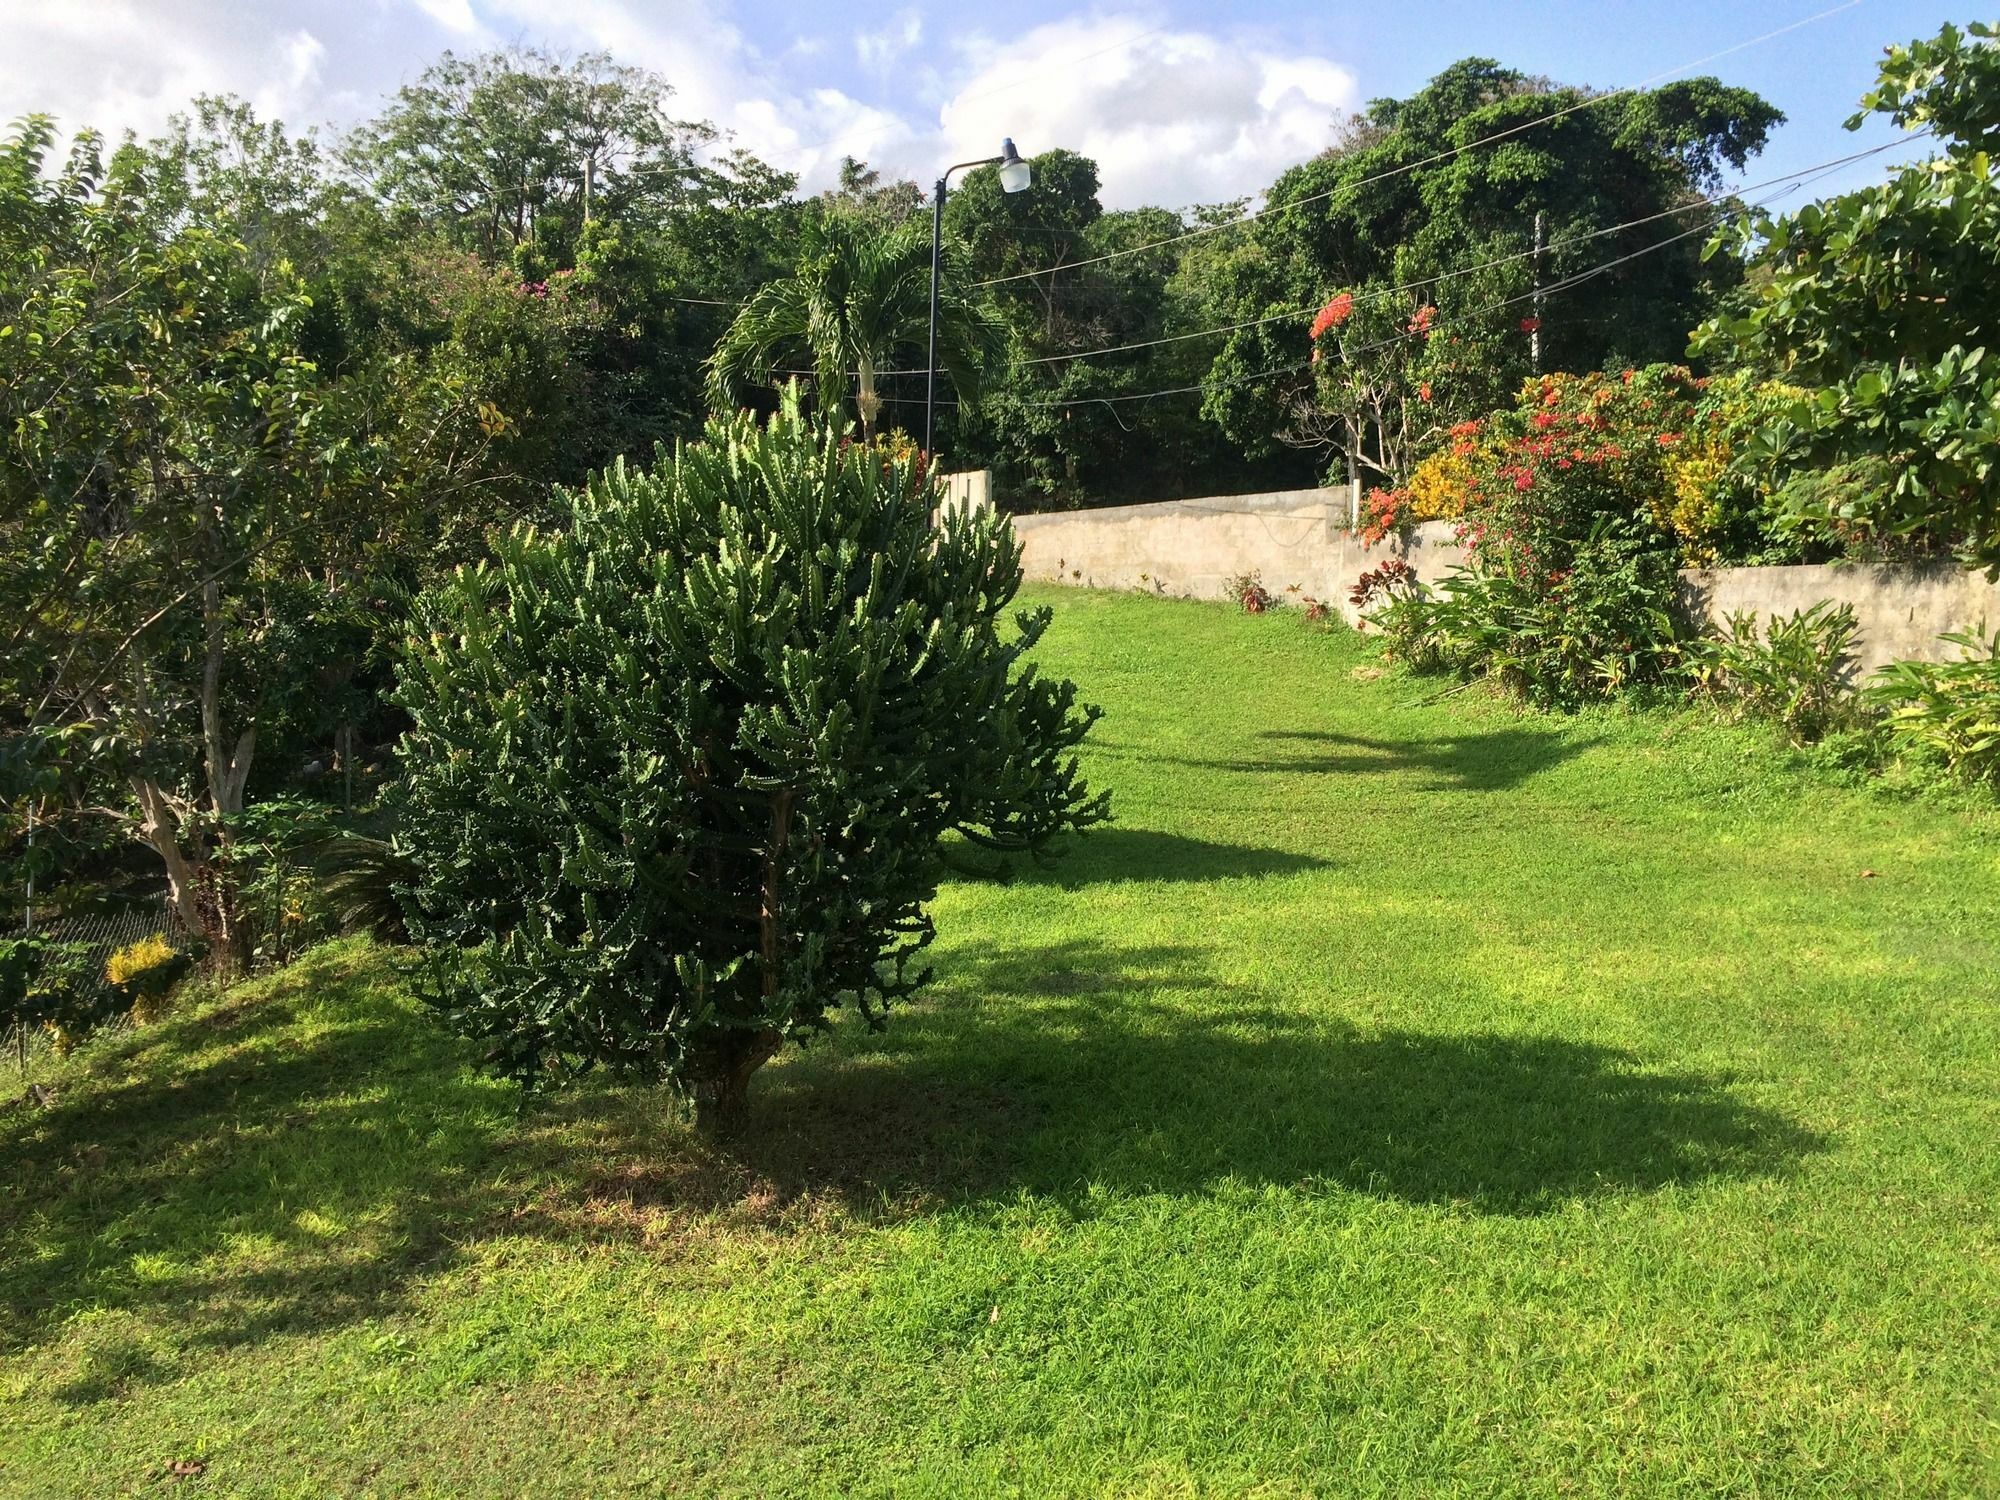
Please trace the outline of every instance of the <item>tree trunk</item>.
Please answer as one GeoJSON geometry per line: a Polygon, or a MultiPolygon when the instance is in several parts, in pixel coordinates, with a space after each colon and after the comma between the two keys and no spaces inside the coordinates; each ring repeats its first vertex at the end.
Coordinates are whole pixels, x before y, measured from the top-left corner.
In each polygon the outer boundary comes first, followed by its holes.
{"type": "Polygon", "coordinates": [[[727,1138],[740,1131],[745,1116],[749,1081],[756,1070],[776,1054],[784,1039],[784,1029],[772,1023],[775,999],[780,986],[783,860],[788,843],[795,791],[785,787],[771,796],[771,841],[765,853],[759,915],[760,931],[761,985],[765,1025],[757,1030],[727,1029],[693,1070],[697,1128],[709,1139],[727,1138]]]}
{"type": "Polygon", "coordinates": [[[211,804],[217,813],[226,817],[241,811],[243,795],[254,754],[257,732],[254,724],[240,732],[233,750],[228,748],[220,700],[220,689],[225,647],[218,585],[212,580],[204,586],[205,650],[200,705],[211,804]]]}
{"type": "Polygon", "coordinates": [[[777,1053],[784,1034],[773,1027],[753,1032],[730,1031],[700,1068],[694,1087],[697,1132],[710,1141],[731,1139],[739,1135],[747,1118],[747,1096],[749,1083],[756,1070],[777,1053]]]}
{"type": "Polygon", "coordinates": [[[193,866],[180,846],[177,820],[163,791],[152,777],[134,774],[130,783],[141,809],[140,835],[161,857],[167,875],[170,904],[178,920],[190,933],[202,931],[193,866]]]}
{"type": "Polygon", "coordinates": [[[211,808],[220,820],[218,856],[211,864],[217,940],[233,968],[245,968],[250,954],[234,908],[235,880],[229,869],[228,846],[232,838],[226,820],[241,812],[244,794],[258,736],[254,723],[240,732],[232,749],[228,746],[220,698],[225,643],[219,587],[213,579],[203,587],[205,647],[200,707],[211,808]]]}

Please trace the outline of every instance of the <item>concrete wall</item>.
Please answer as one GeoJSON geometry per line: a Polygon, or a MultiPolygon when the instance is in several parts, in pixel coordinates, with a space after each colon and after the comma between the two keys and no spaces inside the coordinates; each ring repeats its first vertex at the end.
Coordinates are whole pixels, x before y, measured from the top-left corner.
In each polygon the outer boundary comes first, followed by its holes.
{"type": "MultiPolygon", "coordinates": [[[[1427,522],[1406,538],[1368,549],[1347,527],[1348,501],[1345,490],[1299,490],[1014,517],[1029,579],[1218,600],[1230,578],[1255,571],[1272,594],[1290,601],[1306,595],[1326,601],[1354,622],[1347,595],[1358,575],[1389,557],[1403,557],[1426,583],[1435,583],[1463,556],[1448,525],[1427,522]]],[[[1953,652],[1936,639],[1946,631],[2000,630],[2000,586],[1955,568],[1924,569],[1867,565],[1693,569],[1684,573],[1690,607],[1719,626],[1736,610],[1788,614],[1824,599],[1854,605],[1860,626],[1856,644],[1857,667],[1864,674],[1893,659],[1939,659],[1953,652]]]]}
{"type": "Polygon", "coordinates": [[[939,504],[940,512],[960,509],[973,511],[990,510],[993,506],[990,470],[980,470],[944,474],[940,476],[943,492],[939,504]]]}
{"type": "Polygon", "coordinates": [[[2000,631],[2000,586],[1986,581],[1983,575],[1952,566],[1932,568],[1854,564],[1685,570],[1682,575],[1691,609],[1721,630],[1732,613],[1748,610],[1767,620],[1772,614],[1789,615],[1823,601],[1853,605],[1859,626],[1853,655],[1862,677],[1892,660],[1936,660],[1959,654],[1937,638],[1945,632],[2000,631]]]}
{"type": "Polygon", "coordinates": [[[1014,526],[1024,548],[1024,570],[1031,579],[1199,598],[1221,598],[1230,579],[1250,572],[1259,574],[1265,587],[1280,598],[1315,597],[1354,617],[1346,597],[1359,575],[1391,555],[1407,559],[1427,583],[1443,576],[1461,557],[1448,526],[1425,525],[1409,538],[1368,549],[1346,528],[1348,509],[1345,491],[1300,490],[1014,517],[1014,526]]]}

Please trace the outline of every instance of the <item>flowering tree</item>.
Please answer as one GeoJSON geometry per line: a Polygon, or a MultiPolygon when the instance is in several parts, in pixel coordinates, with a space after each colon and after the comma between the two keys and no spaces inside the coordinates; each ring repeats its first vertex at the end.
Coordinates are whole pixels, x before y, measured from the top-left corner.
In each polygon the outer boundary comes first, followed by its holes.
{"type": "MultiPolygon", "coordinates": [[[[1683,356],[1687,331],[1741,273],[1737,262],[1701,262],[1695,241],[1651,251],[1625,265],[1609,264],[1662,238],[1657,225],[1611,232],[1614,226],[1662,215],[1718,189],[1723,171],[1742,167],[1782,116],[1756,94],[1701,77],[1630,95],[1594,95],[1474,58],[1453,65],[1408,99],[1375,101],[1324,154],[1284,173],[1266,194],[1267,209],[1246,234],[1251,244],[1225,264],[1227,321],[1242,321],[1213,363],[1203,414],[1253,452],[1289,438],[1342,451],[1347,422],[1339,409],[1319,428],[1298,424],[1304,404],[1331,395],[1323,366],[1306,367],[1297,340],[1309,311],[1343,288],[1354,297],[1354,319],[1379,317],[1383,334],[1406,325],[1419,305],[1436,305],[1436,323],[1411,385],[1392,385],[1374,371],[1358,378],[1393,406],[1428,382],[1432,393],[1420,426],[1438,428],[1494,409],[1533,371],[1527,298],[1538,270],[1544,285],[1600,267],[1561,296],[1541,333],[1546,368],[1588,369],[1683,356]],[[1545,252],[1534,254],[1537,213],[1544,222],[1545,252]]],[[[1354,400],[1349,410],[1370,411],[1373,400],[1354,400]]]]}
{"type": "Polygon", "coordinates": [[[1370,285],[1336,292],[1319,310],[1310,325],[1312,384],[1287,396],[1282,439],[1292,445],[1338,452],[1349,479],[1372,475],[1390,487],[1404,482],[1418,454],[1433,446],[1455,413],[1491,404],[1493,371],[1503,365],[1506,338],[1489,309],[1441,323],[1439,305],[1388,286],[1370,285]]]}

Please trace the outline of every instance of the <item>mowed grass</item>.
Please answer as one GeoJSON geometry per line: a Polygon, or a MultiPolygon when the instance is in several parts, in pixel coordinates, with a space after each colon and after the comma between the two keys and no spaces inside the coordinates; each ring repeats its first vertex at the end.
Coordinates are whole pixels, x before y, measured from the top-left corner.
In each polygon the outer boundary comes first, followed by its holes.
{"type": "Polygon", "coordinates": [[[936,990],[874,1037],[854,1026],[760,1075],[753,1131],[729,1153],[705,1153],[658,1094],[600,1088],[528,1109],[415,1012],[383,951],[352,942],[39,1072],[56,1097],[0,1117],[0,1490],[12,1495],[211,1494],[1232,1495],[1982,1495],[2000,1490],[2000,841],[1992,815],[1846,790],[1786,767],[1760,735],[1680,715],[1548,719],[1370,672],[1366,642],[1215,606],[1065,592],[1043,658],[1108,708],[1087,760],[1119,814],[1052,870],[941,894],[936,990]]]}

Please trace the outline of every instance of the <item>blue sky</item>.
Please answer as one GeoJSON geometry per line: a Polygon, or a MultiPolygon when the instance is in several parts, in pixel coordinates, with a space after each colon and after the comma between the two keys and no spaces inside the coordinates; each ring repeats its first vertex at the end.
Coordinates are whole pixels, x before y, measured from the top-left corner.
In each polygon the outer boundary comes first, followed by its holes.
{"type": "MultiPolygon", "coordinates": [[[[1529,71],[1600,87],[1633,86],[1831,8],[1839,0],[1653,0],[1479,4],[1464,0],[1404,0],[1394,5],[1273,0],[1255,4],[1140,3],[1081,5],[1045,0],[978,8],[919,0],[850,9],[759,0],[350,0],[0,0],[0,115],[50,109],[68,122],[152,130],[194,91],[234,91],[295,125],[347,126],[438,53],[527,40],[574,50],[603,47],[674,82],[685,113],[717,120],[742,144],[822,185],[847,153],[928,182],[944,162],[992,150],[1007,132],[1028,152],[1063,144],[1099,159],[1107,204],[1187,203],[1253,195],[1280,169],[1325,145],[1338,114],[1376,96],[1407,94],[1456,58],[1484,54],[1529,71]]],[[[1750,176],[1763,179],[1896,137],[1882,126],[1849,136],[1839,126],[1871,79],[1881,47],[1978,14],[1915,0],[1860,0],[1786,34],[1694,68],[1761,91],[1790,117],[1750,176]]],[[[1824,193],[1876,175],[1872,161],[1813,186],[1824,193]]]]}

